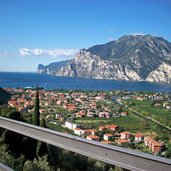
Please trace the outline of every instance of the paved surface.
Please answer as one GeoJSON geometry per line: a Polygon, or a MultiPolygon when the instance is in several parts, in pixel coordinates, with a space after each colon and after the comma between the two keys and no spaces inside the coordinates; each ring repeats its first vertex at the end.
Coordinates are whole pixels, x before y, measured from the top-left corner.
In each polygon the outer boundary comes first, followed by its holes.
{"type": "Polygon", "coordinates": [[[0,117],[0,127],[16,132],[21,134],[53,145],[71,151],[105,162],[114,165],[131,170],[140,171],[171,171],[171,160],[169,159],[159,157],[151,155],[144,153],[138,152],[131,150],[110,145],[105,145],[99,142],[92,141],[86,140],[88,139],[78,137],[43,128],[28,124],[0,117]]]}

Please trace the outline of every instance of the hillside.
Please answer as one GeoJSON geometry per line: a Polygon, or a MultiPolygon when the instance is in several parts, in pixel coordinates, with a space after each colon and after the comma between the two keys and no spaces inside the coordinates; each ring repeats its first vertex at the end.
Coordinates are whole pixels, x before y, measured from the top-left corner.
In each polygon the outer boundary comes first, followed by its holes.
{"type": "Polygon", "coordinates": [[[78,52],[73,60],[69,61],[63,66],[59,70],[54,70],[53,75],[60,76],[78,77],[82,77],[102,79],[130,80],[139,81],[147,81],[164,82],[171,83],[171,73],[170,75],[171,67],[171,43],[164,39],[160,37],[156,37],[149,35],[130,35],[128,36],[124,36],[120,38],[116,41],[112,41],[102,45],[96,45],[87,49],[83,49],[78,52]]]}

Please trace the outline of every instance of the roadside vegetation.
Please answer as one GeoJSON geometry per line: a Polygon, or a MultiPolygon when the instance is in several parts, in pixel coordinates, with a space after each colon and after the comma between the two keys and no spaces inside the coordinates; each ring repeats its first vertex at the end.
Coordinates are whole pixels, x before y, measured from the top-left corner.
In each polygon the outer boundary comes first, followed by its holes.
{"type": "Polygon", "coordinates": [[[143,116],[150,117],[163,124],[167,126],[171,127],[171,110],[165,109],[161,107],[155,107],[155,102],[150,100],[141,100],[143,101],[135,100],[127,100],[123,102],[126,103],[124,104],[130,107],[136,111],[142,114],[143,116]]]}

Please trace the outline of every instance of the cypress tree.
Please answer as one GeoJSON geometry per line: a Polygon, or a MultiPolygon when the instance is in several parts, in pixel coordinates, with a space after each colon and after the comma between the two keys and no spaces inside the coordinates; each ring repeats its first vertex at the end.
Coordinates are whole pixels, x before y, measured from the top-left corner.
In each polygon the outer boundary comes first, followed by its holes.
{"type": "Polygon", "coordinates": [[[34,111],[33,124],[39,126],[40,124],[40,116],[39,107],[40,109],[39,104],[39,95],[38,86],[37,84],[36,93],[35,102],[34,107],[34,111]]]}
{"type": "Polygon", "coordinates": [[[40,125],[41,127],[46,128],[46,122],[44,116],[41,120],[40,125]]]}
{"type": "MultiPolygon", "coordinates": [[[[41,157],[47,154],[48,153],[47,144],[43,142],[39,141],[38,140],[36,155],[37,153],[37,158],[38,156],[41,157]]],[[[41,120],[40,125],[42,127],[46,128],[46,122],[44,116],[41,120]]]]}

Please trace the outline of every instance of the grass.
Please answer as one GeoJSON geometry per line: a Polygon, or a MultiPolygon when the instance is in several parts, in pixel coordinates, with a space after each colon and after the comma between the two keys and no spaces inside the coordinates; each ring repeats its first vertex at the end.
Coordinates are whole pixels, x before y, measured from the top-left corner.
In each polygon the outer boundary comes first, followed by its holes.
{"type": "Polygon", "coordinates": [[[142,132],[147,131],[148,127],[145,120],[136,116],[129,114],[128,116],[115,118],[108,118],[110,119],[102,118],[80,118],[75,120],[75,123],[82,124],[82,125],[86,125],[88,127],[93,127],[97,129],[99,125],[113,124],[117,125],[122,128],[122,129],[126,131],[137,132],[142,132]]]}
{"type": "Polygon", "coordinates": [[[169,126],[171,126],[170,121],[171,123],[171,111],[168,110],[163,108],[158,108],[154,106],[152,106],[152,101],[148,100],[139,101],[137,100],[129,100],[125,101],[126,103],[127,104],[135,104],[130,107],[132,108],[138,112],[146,116],[150,116],[150,117],[159,121],[159,122],[169,126]]]}
{"type": "Polygon", "coordinates": [[[160,117],[164,117],[163,118],[171,120],[171,112],[166,109],[162,109],[154,107],[147,105],[149,106],[141,106],[137,107],[137,110],[146,112],[150,114],[151,115],[155,116],[155,115],[160,117]]]}
{"type": "Polygon", "coordinates": [[[58,124],[57,125],[49,122],[45,123],[47,124],[47,127],[56,131],[63,132],[64,133],[68,133],[73,135],[73,131],[68,129],[69,128],[65,128],[61,126],[58,124]]]}
{"type": "Polygon", "coordinates": [[[139,143],[138,146],[137,151],[139,151],[147,153],[152,154],[148,147],[144,145],[146,144],[142,143],[139,143]]]}

